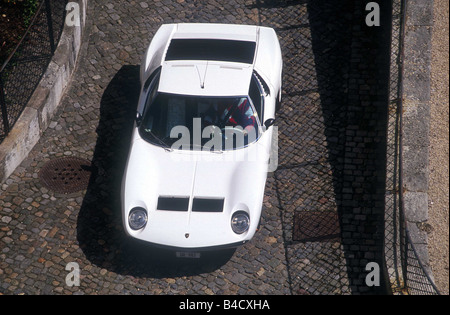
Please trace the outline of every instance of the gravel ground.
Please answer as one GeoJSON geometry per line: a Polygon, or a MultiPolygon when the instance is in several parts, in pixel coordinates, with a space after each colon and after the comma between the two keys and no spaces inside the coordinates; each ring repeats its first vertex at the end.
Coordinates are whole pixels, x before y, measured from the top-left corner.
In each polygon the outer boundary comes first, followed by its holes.
{"type": "Polygon", "coordinates": [[[429,222],[433,229],[429,236],[429,247],[430,261],[436,284],[442,294],[449,294],[449,176],[449,58],[449,0],[435,0],[433,37],[432,42],[432,79],[430,142],[430,157],[429,222]]]}
{"type": "MultiPolygon", "coordinates": [[[[214,1],[155,0],[150,7],[146,2],[91,0],[93,24],[85,51],[58,113],[29,156],[0,189],[0,294],[245,294],[343,294],[376,293],[380,290],[365,286],[367,261],[381,261],[383,227],[385,178],[379,175],[384,166],[385,112],[381,105],[388,97],[381,90],[385,87],[389,58],[384,52],[389,43],[378,30],[359,27],[366,11],[359,1],[261,1],[237,0],[221,3],[214,1]],[[276,27],[280,35],[286,66],[283,103],[279,121],[279,170],[269,179],[261,230],[252,241],[232,254],[210,257],[201,264],[180,262],[126,239],[121,231],[119,190],[134,114],[139,74],[138,64],[150,37],[161,23],[181,20],[261,24],[276,27]],[[61,156],[75,156],[92,160],[93,172],[87,192],[60,195],[42,186],[38,177],[45,163],[61,156]],[[294,226],[295,219],[306,213],[329,220],[330,231],[316,231],[312,241],[306,241],[294,226]],[[81,269],[81,287],[67,287],[64,283],[69,262],[77,262],[81,269]],[[340,242],[332,238],[337,226],[342,232],[340,242]],[[341,216],[340,222],[335,218],[339,204],[341,216]]],[[[439,236],[437,242],[442,245],[441,227],[432,224],[439,236]]],[[[437,267],[443,266],[440,254],[437,267]]],[[[442,166],[442,161],[431,161],[442,166]]]]}

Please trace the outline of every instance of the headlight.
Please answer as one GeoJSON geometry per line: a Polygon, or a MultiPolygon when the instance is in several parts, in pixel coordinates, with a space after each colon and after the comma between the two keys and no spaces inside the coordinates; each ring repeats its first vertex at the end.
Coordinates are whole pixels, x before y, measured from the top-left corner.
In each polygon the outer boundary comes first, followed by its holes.
{"type": "Polygon", "coordinates": [[[242,211],[237,211],[239,212],[234,213],[231,220],[231,226],[233,231],[237,234],[242,234],[246,232],[249,228],[250,224],[250,220],[249,216],[246,212],[242,211]]]}
{"type": "Polygon", "coordinates": [[[138,207],[136,207],[131,210],[128,217],[129,225],[133,230],[139,230],[143,228],[147,223],[148,218],[147,217],[147,212],[144,208],[138,207]]]}

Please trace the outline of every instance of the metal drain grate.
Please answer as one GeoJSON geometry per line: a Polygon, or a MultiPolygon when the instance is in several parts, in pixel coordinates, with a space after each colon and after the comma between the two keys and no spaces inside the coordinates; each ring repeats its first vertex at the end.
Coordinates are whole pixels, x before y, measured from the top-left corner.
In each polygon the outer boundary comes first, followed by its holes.
{"type": "Polygon", "coordinates": [[[41,183],[46,187],[54,192],[66,194],[72,193],[86,189],[89,182],[91,171],[91,165],[89,161],[84,159],[73,157],[63,157],[51,161],[44,165],[39,174],[41,183]]]}
{"type": "Polygon", "coordinates": [[[300,211],[302,212],[295,212],[294,219],[293,240],[305,242],[308,241],[318,241],[322,242],[329,241],[338,241],[340,238],[340,226],[338,216],[336,212],[328,211],[300,211]]]}

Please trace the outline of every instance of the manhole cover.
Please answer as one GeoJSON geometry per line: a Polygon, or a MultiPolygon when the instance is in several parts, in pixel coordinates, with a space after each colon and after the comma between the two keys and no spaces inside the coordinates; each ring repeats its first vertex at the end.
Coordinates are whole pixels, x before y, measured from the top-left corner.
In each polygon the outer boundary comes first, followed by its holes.
{"type": "Polygon", "coordinates": [[[317,241],[321,242],[328,241],[335,241],[340,239],[340,228],[338,216],[336,212],[326,211],[302,211],[295,213],[294,217],[293,240],[296,241],[317,241]]]}
{"type": "Polygon", "coordinates": [[[72,157],[63,157],[51,161],[44,165],[40,172],[40,180],[43,185],[53,191],[59,193],[67,194],[76,192],[87,188],[89,182],[91,171],[91,165],[89,161],[80,158],[72,157]]]}

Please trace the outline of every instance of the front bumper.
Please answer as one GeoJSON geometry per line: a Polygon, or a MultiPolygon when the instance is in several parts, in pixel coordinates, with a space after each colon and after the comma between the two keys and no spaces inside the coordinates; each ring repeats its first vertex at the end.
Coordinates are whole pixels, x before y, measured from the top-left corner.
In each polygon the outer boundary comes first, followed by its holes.
{"type": "Polygon", "coordinates": [[[247,240],[241,241],[233,243],[220,245],[210,246],[204,247],[188,248],[166,245],[160,244],[146,241],[132,237],[130,238],[132,238],[146,244],[147,245],[156,248],[172,252],[202,252],[217,251],[231,249],[235,249],[247,243],[249,241],[247,240]]]}

